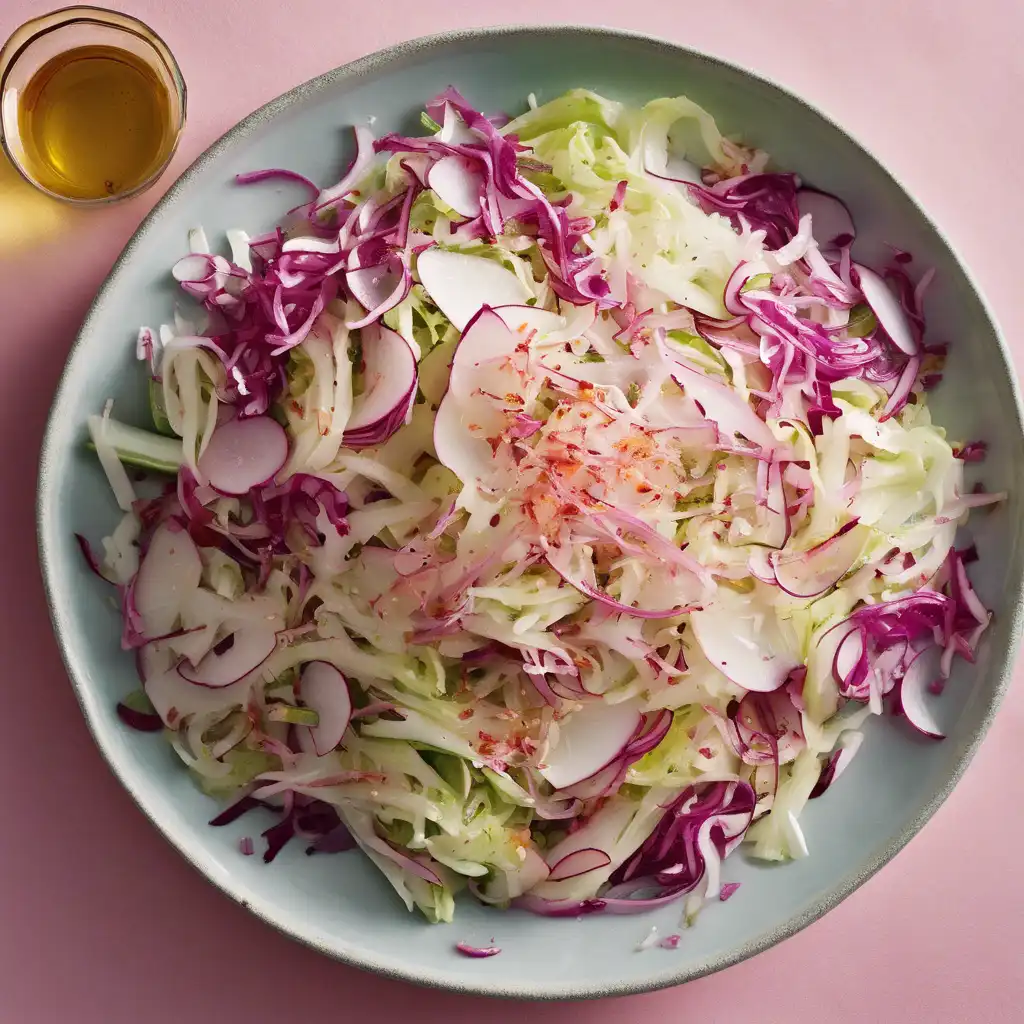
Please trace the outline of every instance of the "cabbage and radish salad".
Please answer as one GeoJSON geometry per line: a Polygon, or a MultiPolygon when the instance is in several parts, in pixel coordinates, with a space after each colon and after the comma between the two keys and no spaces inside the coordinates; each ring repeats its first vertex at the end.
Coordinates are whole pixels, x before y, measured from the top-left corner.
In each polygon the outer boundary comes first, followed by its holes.
{"type": "Polygon", "coordinates": [[[855,262],[855,224],[842,202],[768,166],[768,155],[722,137],[709,114],[682,96],[634,108],[579,90],[511,119],[480,114],[452,89],[426,104],[420,138],[355,129],[357,156],[339,183],[325,189],[286,169],[240,175],[239,186],[306,196],[269,234],[230,231],[219,253],[197,227],[172,271],[185,296],[172,324],[139,331],[138,357],[150,367],[150,429],[118,423],[109,406],[89,421],[90,439],[124,516],[89,561],[117,590],[124,648],[135,653],[142,688],[117,706],[127,725],[163,733],[202,788],[224,806],[210,824],[252,823],[239,852],[271,859],[293,839],[315,854],[361,848],[405,901],[432,921],[451,921],[456,893],[553,916],[635,912],[677,901],[689,921],[706,901],[732,895],[722,862],[741,845],[769,861],[808,856],[800,812],[839,778],[858,750],[867,718],[890,711],[927,736],[942,736],[935,706],[956,657],[972,660],[990,617],[964,571],[974,552],[954,544],[969,510],[1003,497],[964,488],[964,464],[984,457],[983,443],[949,439],[931,420],[925,398],[941,377],[945,348],[925,342],[921,300],[928,283],[897,250],[888,269],[855,262]]]}

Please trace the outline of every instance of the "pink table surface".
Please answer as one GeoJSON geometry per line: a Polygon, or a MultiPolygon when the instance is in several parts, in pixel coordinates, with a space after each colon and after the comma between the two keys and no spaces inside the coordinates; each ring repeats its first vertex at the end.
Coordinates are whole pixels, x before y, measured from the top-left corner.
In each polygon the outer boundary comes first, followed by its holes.
{"type": "MultiPolygon", "coordinates": [[[[0,166],[0,457],[5,487],[0,509],[5,595],[0,623],[0,694],[10,723],[0,750],[5,837],[0,850],[0,1020],[14,1024],[175,1024],[199,1014],[223,1024],[343,1019],[432,1022],[560,1021],[566,1010],[558,1006],[484,1002],[385,981],[332,962],[278,935],[219,894],[164,843],[108,772],[84,726],[52,638],[36,563],[33,512],[37,452],[52,391],[87,305],[122,246],[160,192],[199,152],[249,110],[305,79],[398,40],[452,27],[576,18],[668,36],[750,67],[800,92],[862,138],[925,204],[978,275],[1020,360],[1024,357],[1019,234],[1024,218],[1024,193],[1017,179],[1024,157],[1020,125],[1024,7],[1010,0],[782,0],[693,4],[677,0],[588,0],[577,9],[540,0],[427,3],[411,0],[359,5],[335,0],[139,0],[129,8],[163,35],[179,58],[189,89],[190,122],[171,174],[152,193],[114,209],[78,213],[37,196],[0,166]]],[[[1019,746],[1024,726],[1024,689],[1017,685],[964,781],[919,838],[884,871],[828,916],[784,944],[724,973],[673,990],[586,1005],[569,1011],[598,1024],[652,1020],[716,1022],[1004,1022],[1024,1020],[1024,890],[1018,865],[1024,822],[1014,795],[1021,785],[1019,746]]],[[[39,0],[5,0],[0,6],[0,37],[49,6],[39,0]]]]}

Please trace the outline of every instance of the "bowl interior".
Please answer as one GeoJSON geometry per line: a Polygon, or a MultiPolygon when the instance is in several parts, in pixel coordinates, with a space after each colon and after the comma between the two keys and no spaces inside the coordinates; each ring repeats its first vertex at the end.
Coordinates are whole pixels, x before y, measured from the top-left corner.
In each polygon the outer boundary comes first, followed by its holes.
{"type": "Polygon", "coordinates": [[[250,117],[201,158],[170,191],[126,249],[86,321],[63,378],[45,441],[39,493],[39,525],[43,566],[58,636],[87,719],[105,756],[150,818],[214,883],[275,925],[334,956],[382,972],[452,989],[543,998],[635,992],[682,981],[736,961],[791,933],[840,900],[898,850],[943,799],[967,763],[1005,684],[1018,629],[1022,509],[1018,475],[1024,462],[1019,400],[1004,349],[983,303],[944,240],[886,171],[825,117],[776,87],[733,67],[664,43],[600,30],[530,29],[467,33],[399,46],[308,83],[250,117]],[[416,130],[423,101],[453,83],[481,108],[519,113],[531,91],[541,103],[572,87],[588,87],[629,102],[684,92],[715,115],[723,129],[769,150],[779,167],[798,171],[808,183],[846,198],[859,227],[858,259],[884,263],[887,242],[905,248],[938,273],[927,302],[931,340],[950,342],[948,373],[933,397],[934,414],[954,439],[986,438],[989,458],[969,476],[1011,493],[1008,502],[971,523],[981,558],[972,570],[980,595],[997,614],[976,667],[959,667],[944,701],[950,736],[940,744],[915,737],[894,720],[872,722],[864,750],[840,784],[809,807],[803,820],[812,856],[783,867],[730,858],[724,873],[744,886],[728,903],[709,906],[675,951],[631,952],[654,925],[662,935],[678,931],[678,908],[643,916],[554,921],[461,903],[453,926],[431,926],[404,910],[374,868],[358,854],[307,858],[295,843],[271,866],[239,854],[238,838],[263,826],[248,817],[223,830],[206,827],[215,805],[196,790],[164,742],[123,728],[114,717],[114,701],[138,685],[131,657],[119,649],[119,618],[113,602],[83,564],[72,535],[77,531],[95,540],[111,530],[119,515],[100,469],[83,447],[85,418],[113,396],[118,418],[145,423],[144,375],[133,359],[136,328],[168,319],[177,296],[168,268],[186,248],[186,230],[201,223],[213,241],[227,228],[266,229],[302,195],[279,183],[236,187],[234,174],[264,167],[288,166],[324,184],[336,179],[349,155],[348,125],[370,121],[375,132],[416,130]],[[454,942],[492,943],[504,951],[489,960],[468,960],[455,953],[454,942]]]}

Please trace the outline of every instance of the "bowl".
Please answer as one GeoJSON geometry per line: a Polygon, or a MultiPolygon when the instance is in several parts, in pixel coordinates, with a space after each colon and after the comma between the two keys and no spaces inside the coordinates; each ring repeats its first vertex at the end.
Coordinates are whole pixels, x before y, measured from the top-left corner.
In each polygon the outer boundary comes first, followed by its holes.
{"type": "Polygon", "coordinates": [[[312,80],[250,115],[201,156],[169,191],[125,248],[86,318],[58,388],[42,451],[38,504],[41,560],[55,631],[88,725],[114,772],[158,828],[215,885],[267,922],[325,954],[376,972],[450,990],[529,998],[577,998],[641,992],[699,977],[749,957],[801,929],[846,897],[899,851],[944,800],[968,765],[1007,686],[1021,623],[1023,438],[1020,400],[1004,342],[971,276],[935,226],[902,187],[866,150],[823,114],[792,94],[739,68],[673,44],[622,32],[572,27],[527,27],[450,33],[393,47],[312,80]],[[839,785],[810,805],[803,820],[812,856],[781,867],[731,858],[728,872],[744,886],[729,902],[708,906],[676,950],[632,951],[654,925],[664,934],[678,930],[678,906],[644,916],[553,920],[461,902],[453,925],[432,926],[404,910],[373,866],[358,854],[307,858],[294,843],[271,865],[239,855],[238,840],[253,824],[208,828],[214,805],[194,787],[166,743],[124,728],[114,714],[115,701],[138,685],[131,658],[119,649],[119,619],[82,561],[73,535],[102,536],[116,521],[117,511],[101,470],[83,445],[85,419],[113,396],[120,417],[145,423],[147,393],[134,353],[137,325],[165,320],[177,294],[168,268],[185,247],[187,229],[201,223],[213,239],[230,227],[268,228],[293,196],[282,187],[238,188],[235,173],[280,165],[327,182],[345,162],[348,126],[372,118],[374,131],[415,131],[422,102],[452,82],[483,109],[522,110],[531,91],[541,102],[579,85],[631,102],[684,92],[714,114],[722,128],[770,151],[778,165],[847,200],[859,227],[857,257],[884,263],[887,242],[913,252],[918,266],[937,268],[927,305],[933,339],[950,342],[948,373],[933,395],[935,415],[954,437],[987,439],[989,456],[968,478],[1010,493],[1007,502],[973,520],[980,561],[971,569],[979,594],[996,614],[975,666],[960,666],[943,700],[949,735],[942,743],[914,737],[891,717],[872,723],[863,751],[839,785]],[[457,954],[454,943],[493,944],[503,952],[484,961],[457,954]]]}

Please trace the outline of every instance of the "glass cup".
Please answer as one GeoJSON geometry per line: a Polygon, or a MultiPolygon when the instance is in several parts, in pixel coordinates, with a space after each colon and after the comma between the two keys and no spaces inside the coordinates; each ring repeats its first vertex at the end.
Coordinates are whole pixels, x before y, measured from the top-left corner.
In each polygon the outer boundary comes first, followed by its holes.
{"type": "Polygon", "coordinates": [[[117,12],[91,6],[76,6],[61,9],[27,22],[15,31],[0,51],[0,144],[14,168],[31,184],[52,197],[77,205],[88,206],[103,204],[135,196],[151,186],[163,173],[174,154],[186,120],[186,87],[179,68],[172,54],[160,37],[141,21],[117,12]],[[168,107],[167,131],[155,160],[144,179],[104,195],[87,198],[61,192],[39,180],[33,172],[22,131],[19,100],[38,69],[54,58],[81,47],[108,47],[126,51],[144,64],[166,91],[168,107]]]}

